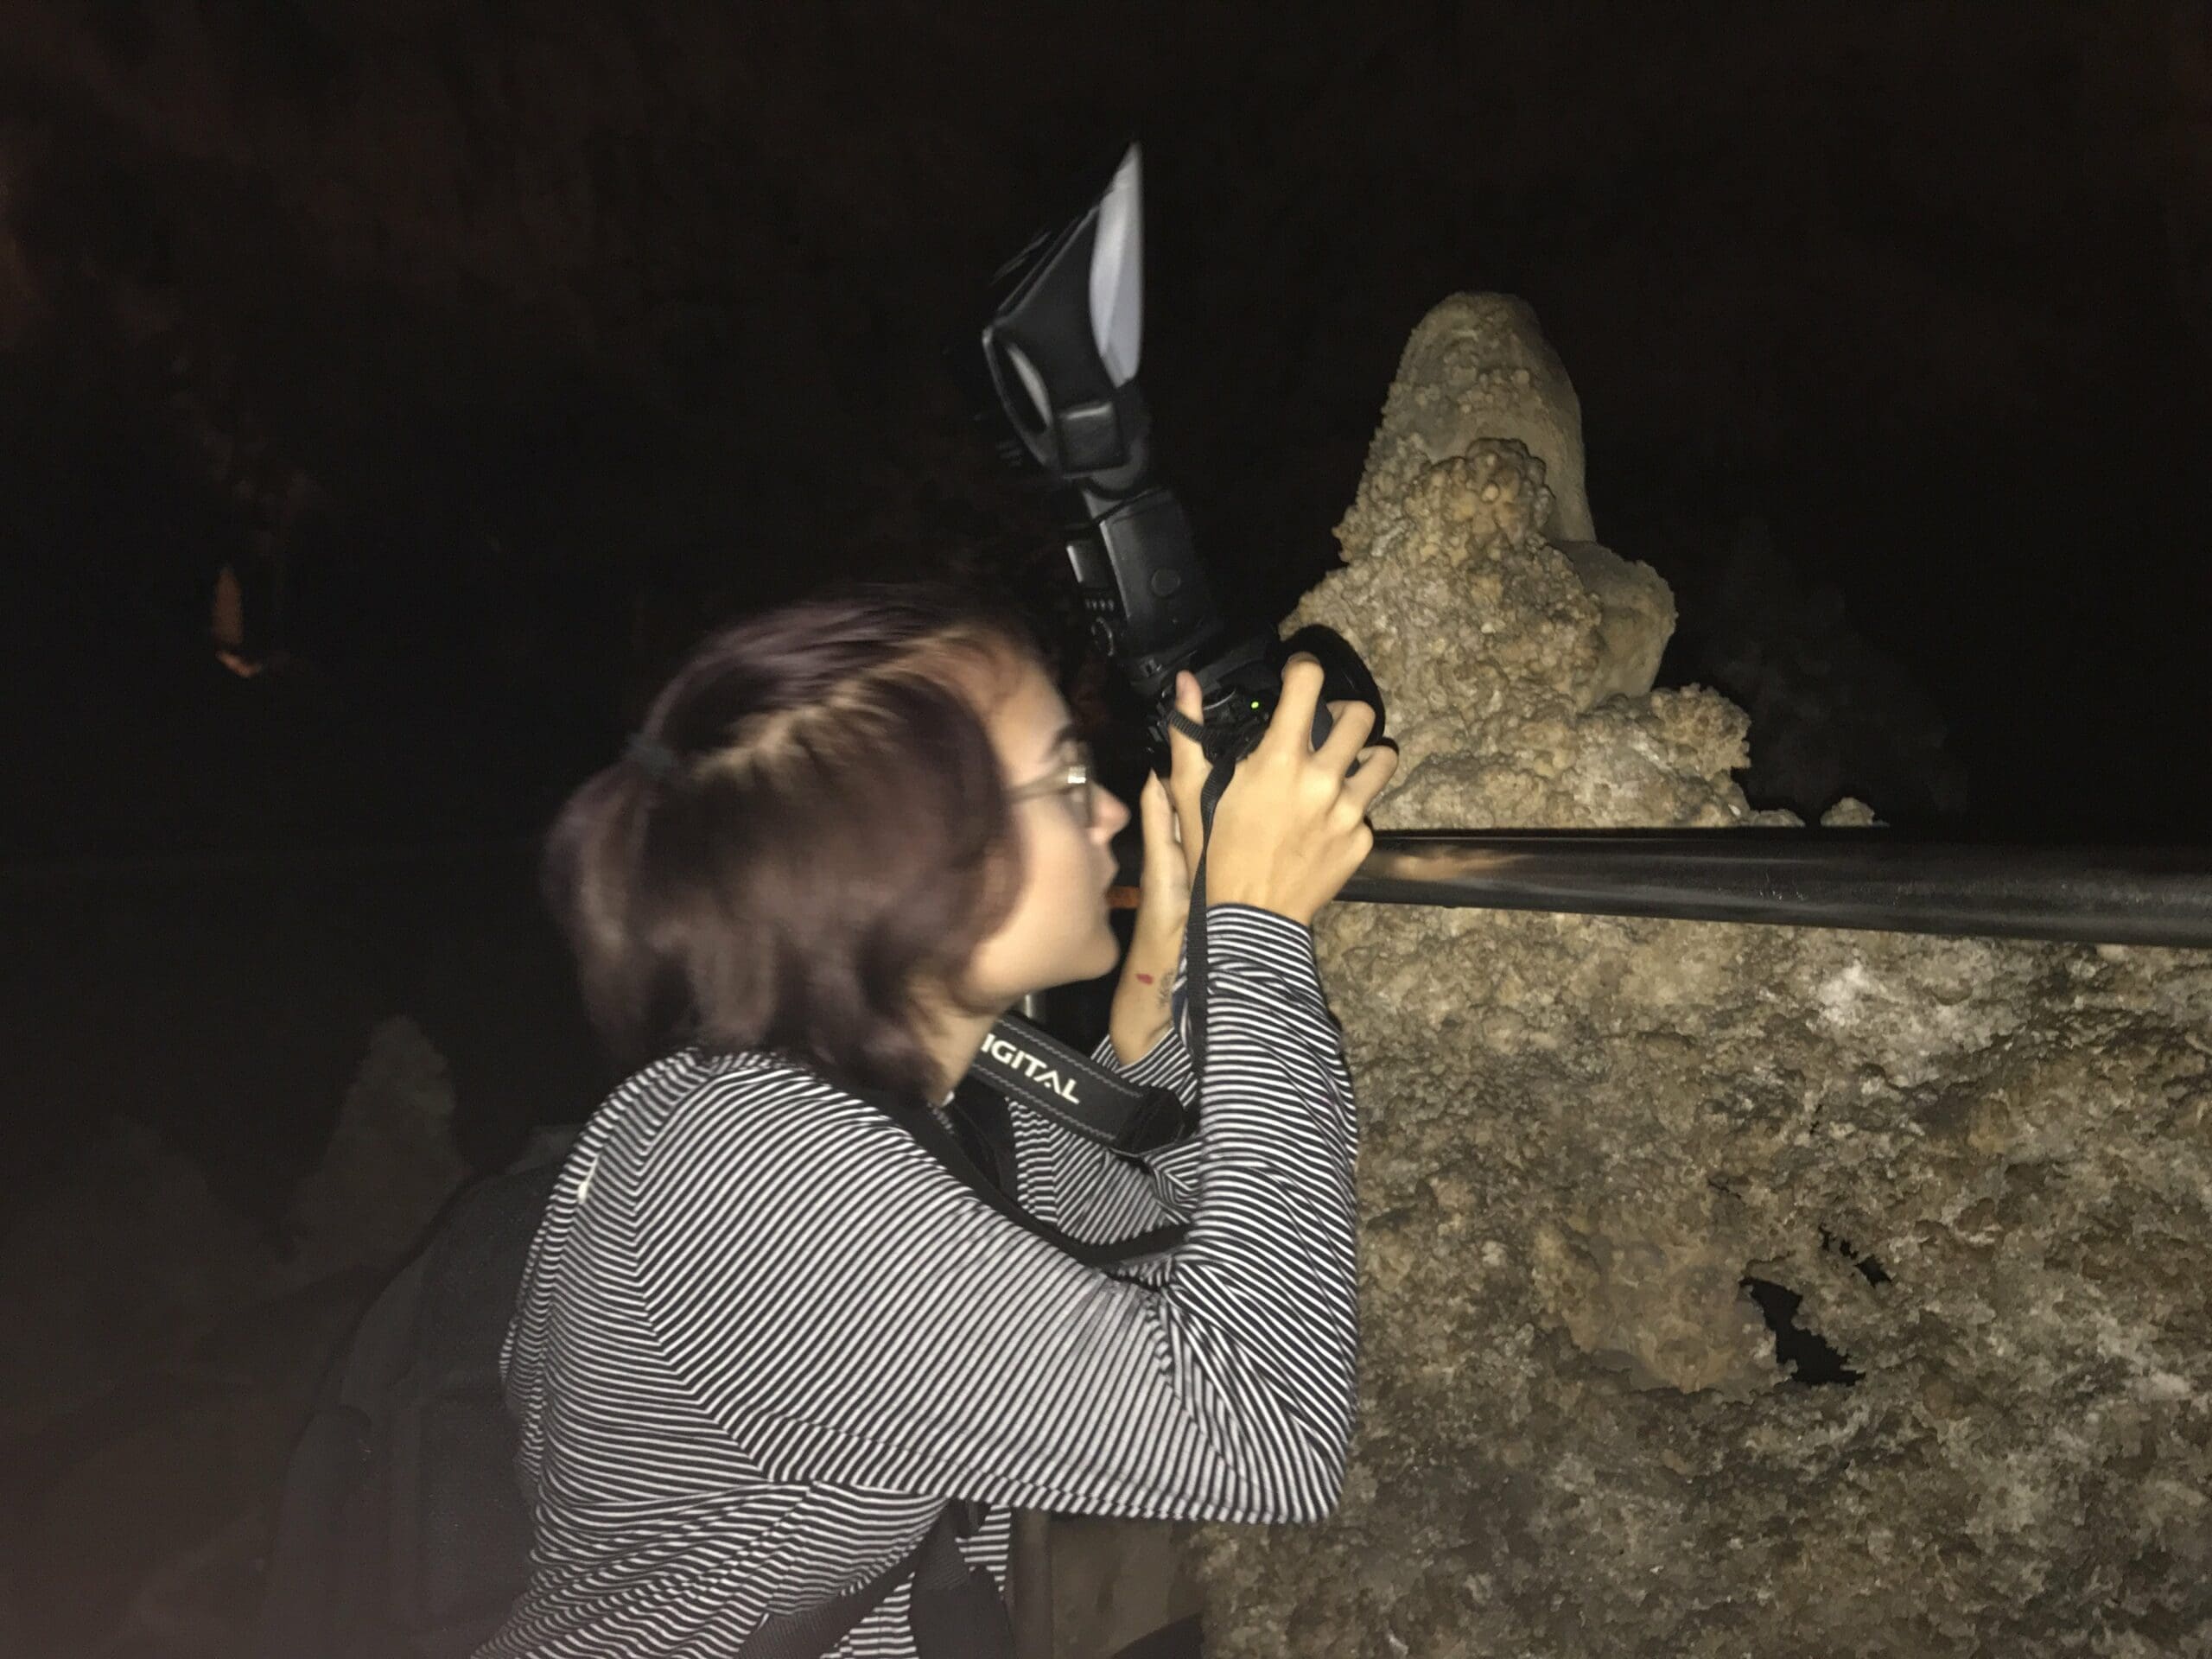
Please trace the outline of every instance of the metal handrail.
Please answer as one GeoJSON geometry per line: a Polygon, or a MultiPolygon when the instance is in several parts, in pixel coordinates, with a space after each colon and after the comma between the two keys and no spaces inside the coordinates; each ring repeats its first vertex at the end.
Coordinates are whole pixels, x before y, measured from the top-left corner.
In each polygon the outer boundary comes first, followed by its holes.
{"type": "MultiPolygon", "coordinates": [[[[1372,852],[1340,893],[1342,901],[1625,916],[2099,944],[2212,949],[2212,848],[2153,846],[2062,847],[1923,840],[1881,828],[1379,831],[1372,852]]],[[[1134,903],[1133,872],[1130,888],[1116,902],[1134,903]]]]}

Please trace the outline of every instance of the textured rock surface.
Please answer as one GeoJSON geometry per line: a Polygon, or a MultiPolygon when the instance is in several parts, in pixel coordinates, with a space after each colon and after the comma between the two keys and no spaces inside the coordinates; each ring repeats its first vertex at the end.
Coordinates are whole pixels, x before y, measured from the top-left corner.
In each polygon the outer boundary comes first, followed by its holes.
{"type": "Polygon", "coordinates": [[[256,1602],[257,1558],[283,1470],[323,1367],[369,1297],[468,1172],[449,1135],[454,1104],[444,1060],[411,1019],[394,1015],[376,1026],[346,1095],[325,1160],[299,1185],[289,1248],[220,1201],[194,1162],[142,1125],[119,1123],[71,1182],[26,1208],[0,1241],[0,1654],[152,1655],[186,1659],[238,1653],[241,1623],[256,1602]],[[7,1640],[11,1602],[29,1630],[18,1646],[7,1640]]]}
{"type": "MultiPolygon", "coordinates": [[[[1201,1531],[1210,1651],[1221,1656],[2212,1654],[2212,962],[2202,954],[1638,920],[1341,906],[1317,926],[1325,982],[1346,1031],[1363,1116],[1363,1420],[1341,1514],[1325,1528],[1201,1531]]],[[[1389,423],[1344,536],[1347,559],[1290,620],[1337,626],[1374,664],[1403,745],[1402,782],[1376,810],[1377,827],[1709,825],[1791,820],[1749,810],[1730,775],[1745,763],[1745,717],[1700,689],[1626,694],[1601,602],[1540,530],[1554,518],[1542,464],[1521,443],[1463,428],[1463,448],[1411,467],[1389,423]]],[[[1515,434],[1570,423],[1538,410],[1515,434]]]]}
{"type": "Polygon", "coordinates": [[[328,1271],[354,1263],[396,1260],[417,1243],[427,1224],[470,1173],[448,1133],[456,1106],[445,1059],[414,1020],[400,1015],[379,1022],[347,1092],[324,1160],[295,1192],[289,1216],[302,1257],[328,1271]]]}
{"type": "Polygon", "coordinates": [[[1338,532],[1346,543],[1368,542],[1397,519],[1396,504],[1414,480],[1437,461],[1465,454],[1477,439],[1516,440],[1543,463],[1551,495],[1541,529],[1554,542],[1589,542],[1596,538],[1586,488],[1580,409],[1565,367],[1544,338],[1529,306],[1511,296],[1456,294],[1432,309],[1412,332],[1388,397],[1353,510],[1338,532]]]}

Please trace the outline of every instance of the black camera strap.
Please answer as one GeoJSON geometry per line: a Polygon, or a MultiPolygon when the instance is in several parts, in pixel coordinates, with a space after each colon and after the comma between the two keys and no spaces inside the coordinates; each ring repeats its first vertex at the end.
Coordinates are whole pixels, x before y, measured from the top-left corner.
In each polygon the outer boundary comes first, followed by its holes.
{"type": "Polygon", "coordinates": [[[1014,1101],[1089,1140],[1123,1154],[1144,1154],[1188,1137],[1194,1125],[1182,1102],[1169,1090],[1135,1084],[1018,1015],[1007,1014],[987,1034],[969,1071],[1014,1101]]]}

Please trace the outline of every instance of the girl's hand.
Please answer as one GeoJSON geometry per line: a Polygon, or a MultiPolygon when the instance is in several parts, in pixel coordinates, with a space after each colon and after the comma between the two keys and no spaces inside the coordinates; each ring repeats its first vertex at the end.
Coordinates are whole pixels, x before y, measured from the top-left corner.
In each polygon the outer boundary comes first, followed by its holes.
{"type": "Polygon", "coordinates": [[[1139,931],[1180,930],[1188,917],[1193,873],[1181,841],[1179,825],[1167,791],[1156,774],[1148,774],[1139,796],[1143,849],[1136,922],[1139,931]]]}
{"type": "MultiPolygon", "coordinates": [[[[1156,933],[1172,930],[1179,939],[1189,912],[1192,884],[1206,842],[1201,798],[1212,768],[1199,741],[1170,729],[1171,778],[1164,786],[1156,776],[1148,777],[1140,798],[1144,851],[1138,923],[1141,936],[1149,914],[1156,933]]],[[[1362,812],[1395,769],[1395,743],[1357,751],[1362,766],[1356,784],[1344,791],[1346,800],[1357,800],[1362,812]]],[[[1184,671],[1177,676],[1175,700],[1178,709],[1195,724],[1204,727],[1204,707],[1196,676],[1184,671]]],[[[1375,710],[1354,701],[1327,702],[1335,728],[1356,718],[1361,734],[1372,728],[1375,710]]],[[[1291,659],[1302,675],[1320,671],[1319,661],[1303,652],[1291,659]]],[[[1306,704],[1300,733],[1311,732],[1311,703],[1306,704]]],[[[1287,724],[1280,705],[1270,731],[1287,724]]],[[[1264,757],[1255,753],[1242,765],[1251,766],[1264,757]]],[[[1290,664],[1285,665],[1285,683],[1289,684],[1290,664]]],[[[1347,741],[1339,737],[1332,741],[1341,748],[1347,741]]],[[[1310,742],[1296,746],[1312,754],[1310,742]]]]}
{"type": "MultiPolygon", "coordinates": [[[[1199,798],[1210,768],[1199,743],[1178,733],[1170,733],[1172,785],[1149,774],[1139,795],[1143,850],[1137,914],[1109,1016],[1109,1027],[1122,1063],[1130,1065],[1150,1051],[1169,1027],[1173,981],[1180,962],[1194,871],[1204,841],[1199,798]]],[[[1177,708],[1193,721],[1202,721],[1203,706],[1196,677],[1186,671],[1177,676],[1177,708]]]]}
{"type": "MultiPolygon", "coordinates": [[[[1138,806],[1144,817],[1144,884],[1139,889],[1139,916],[1155,904],[1162,918],[1173,918],[1179,923],[1190,918],[1190,885],[1205,851],[1205,817],[1198,806],[1214,768],[1197,740],[1172,729],[1168,734],[1168,782],[1159,781],[1159,773],[1147,779],[1138,806]]],[[[1205,703],[1199,699],[1199,677],[1186,669],[1174,677],[1174,707],[1198,727],[1205,724],[1205,703]]]]}
{"type": "Polygon", "coordinates": [[[1366,813],[1396,768],[1396,745],[1389,741],[1360,747],[1376,722],[1376,710],[1361,701],[1330,702],[1332,726],[1319,749],[1311,741],[1315,711],[1325,679],[1319,660],[1303,652],[1291,657],[1282,672],[1282,693],[1265,735],[1238,766],[1216,809],[1208,902],[1248,904],[1310,926],[1320,907],[1332,901],[1372,849],[1374,835],[1366,813]]]}

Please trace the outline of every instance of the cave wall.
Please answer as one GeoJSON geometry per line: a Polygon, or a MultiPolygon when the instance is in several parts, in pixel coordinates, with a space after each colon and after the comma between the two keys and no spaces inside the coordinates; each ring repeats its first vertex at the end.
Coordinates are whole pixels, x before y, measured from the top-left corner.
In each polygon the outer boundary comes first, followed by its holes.
{"type": "MultiPolygon", "coordinates": [[[[2212,960],[2204,952],[1343,904],[1316,921],[1317,948],[1360,1096],[1361,1414],[1342,1510],[1320,1528],[1200,1529],[1208,1652],[1223,1656],[1890,1656],[2212,1654],[2212,960]]],[[[1387,687],[1402,770],[1372,815],[1377,827],[1722,826],[1790,821],[1749,808],[1734,781],[1750,730],[1742,711],[1705,688],[1651,689],[1652,634],[1672,620],[1649,570],[1553,544],[1549,457],[1487,432],[1498,396],[1544,397],[1526,306],[1465,295],[1435,308],[1409,342],[1343,537],[1348,565],[1309,594],[1292,620],[1338,627],[1387,687]]],[[[1573,437],[1563,381],[1512,426],[1573,437]]],[[[1843,800],[1827,821],[1866,825],[1869,804],[1843,800]]]]}
{"type": "MultiPolygon", "coordinates": [[[[296,0],[7,0],[0,7],[0,475],[22,535],[48,556],[12,565],[6,600],[48,664],[159,660],[172,690],[195,668],[214,571],[238,563],[266,633],[334,684],[395,699],[432,680],[469,721],[531,732],[480,762],[504,790],[544,796],[578,764],[521,716],[603,738],[662,658],[707,616],[848,569],[951,564],[1057,594],[1045,521],[979,454],[942,367],[986,272],[1128,131],[1152,146],[1154,318],[1146,373],[1175,476],[1238,609],[1279,615],[1334,561],[1327,528],[1358,479],[1368,413],[1407,330],[1438,294],[1477,283],[1531,296],[1586,388],[1596,498],[1701,611],[1747,511],[1787,504],[1777,538],[1843,570],[1859,621],[1955,613],[1960,639],[1919,692],[1997,742],[2008,730],[1987,659],[2183,695],[2188,683],[2149,621],[2187,601],[2187,576],[2155,550],[2201,542],[2212,232],[2212,27],[2204,2],[1817,6],[1390,3],[1351,16],[1258,6],[730,8],[568,0],[392,6],[296,0]],[[2101,538],[2107,581],[2066,592],[2027,567],[2063,556],[2065,526],[2101,538]]],[[[59,779],[79,836],[124,808],[73,747],[27,721],[7,734],[59,779]]],[[[193,729],[139,730],[96,672],[86,715],[137,765],[201,741],[193,729]]],[[[478,821],[494,812],[448,765],[416,794],[478,821]]],[[[172,767],[178,810],[218,820],[236,794],[172,767]]],[[[2092,709],[2060,748],[2101,798],[2092,709]]]]}

